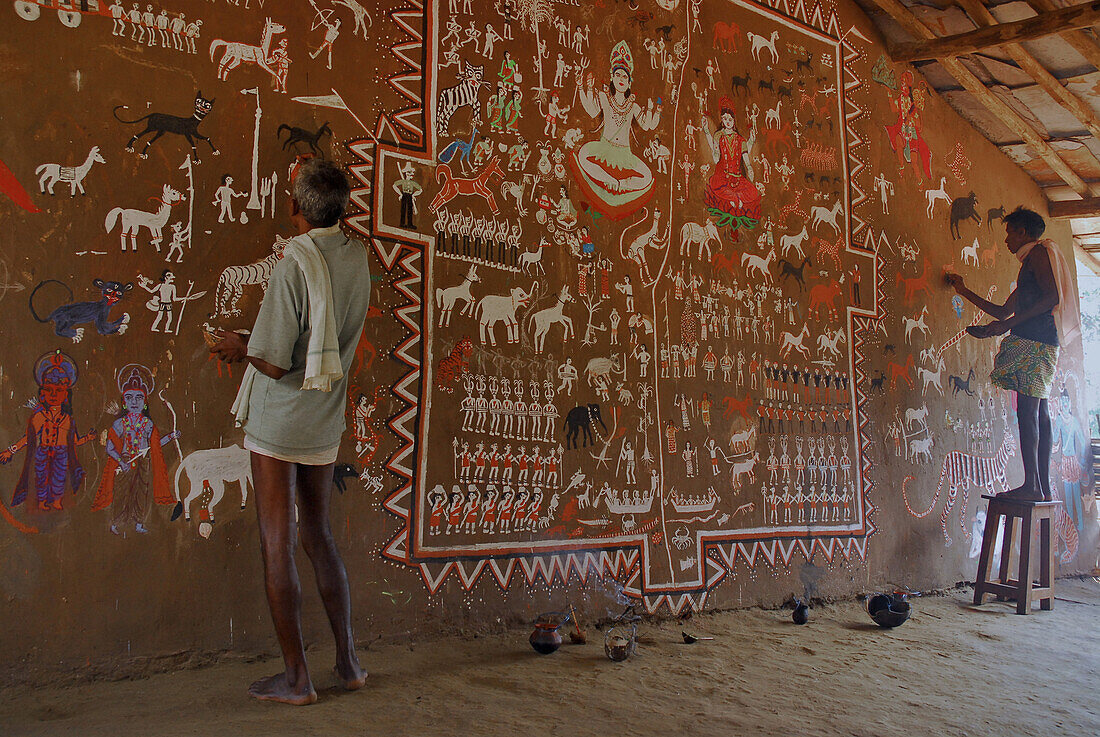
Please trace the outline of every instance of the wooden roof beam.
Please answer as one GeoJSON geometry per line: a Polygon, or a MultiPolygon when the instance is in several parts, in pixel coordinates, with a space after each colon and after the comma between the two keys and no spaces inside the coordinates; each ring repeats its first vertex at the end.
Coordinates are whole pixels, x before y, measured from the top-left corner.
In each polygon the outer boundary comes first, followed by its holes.
{"type": "MultiPolygon", "coordinates": [[[[1087,184],[1036,131],[1002,100],[994,94],[953,55],[940,60],[945,69],[998,119],[1014,132],[1054,170],[1068,186],[1083,197],[1091,197],[1091,190],[1087,184]]],[[[872,0],[913,35],[923,39],[935,38],[935,34],[909,11],[899,0],[872,0]]]]}
{"type": "MultiPolygon", "coordinates": [[[[1100,71],[1100,46],[1093,37],[1079,29],[1064,32],[1060,34],[1063,40],[1073,48],[1090,64],[1100,71]]],[[[1028,4],[1038,11],[1051,11],[1059,9],[1052,0],[1027,0],[1028,4]]]]}
{"type": "Polygon", "coordinates": [[[1069,219],[1083,217],[1100,217],[1100,197],[1085,197],[1084,199],[1078,200],[1052,201],[1048,202],[1048,213],[1052,219],[1069,219]]]}
{"type": "MultiPolygon", "coordinates": [[[[1033,56],[1018,43],[1006,43],[1001,46],[1009,56],[1026,72],[1060,105],[1080,121],[1093,136],[1100,140],[1100,120],[1085,102],[1071,93],[1033,56]]],[[[958,0],[967,13],[976,24],[988,26],[996,24],[997,20],[980,0],[958,0]]]]}
{"type": "MultiPolygon", "coordinates": [[[[939,59],[974,53],[990,47],[1031,40],[1091,26],[1100,22],[1100,0],[1040,13],[1033,17],[1008,23],[1001,23],[961,34],[943,37],[921,35],[922,41],[897,44],[889,49],[890,55],[895,61],[911,61],[927,59],[939,59]]],[[[873,1],[893,16],[878,0],[873,1]]]]}

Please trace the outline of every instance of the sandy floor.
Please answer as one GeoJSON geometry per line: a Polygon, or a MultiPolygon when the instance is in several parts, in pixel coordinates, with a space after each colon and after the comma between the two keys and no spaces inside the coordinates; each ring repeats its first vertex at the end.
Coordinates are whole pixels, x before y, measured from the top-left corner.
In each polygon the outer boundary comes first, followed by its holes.
{"type": "Polygon", "coordinates": [[[637,656],[622,665],[608,661],[602,653],[602,635],[589,627],[590,644],[564,647],[552,656],[537,656],[526,643],[527,632],[369,649],[361,657],[372,675],[366,689],[352,694],[335,689],[330,675],[331,652],[318,648],[309,652],[321,701],[312,707],[298,708],[252,702],[244,696],[247,683],[277,670],[278,661],[227,664],[130,681],[102,683],[64,689],[10,690],[0,693],[0,734],[97,736],[222,735],[508,735],[868,735],[1099,735],[1097,687],[1100,682],[1100,583],[1090,580],[1059,581],[1055,610],[1020,618],[1004,603],[970,608],[968,588],[915,600],[915,617],[895,631],[879,630],[854,601],[816,607],[807,626],[793,626],[788,611],[747,610],[699,616],[683,626],[693,633],[714,635],[714,641],[683,645],[679,623],[643,624],[637,656]]]}

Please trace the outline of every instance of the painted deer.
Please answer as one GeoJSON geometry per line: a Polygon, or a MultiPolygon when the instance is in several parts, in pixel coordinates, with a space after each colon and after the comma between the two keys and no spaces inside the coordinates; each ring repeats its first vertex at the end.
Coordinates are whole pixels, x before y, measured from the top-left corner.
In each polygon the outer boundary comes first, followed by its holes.
{"type": "Polygon", "coordinates": [[[165,183],[161,197],[152,199],[161,203],[159,208],[154,212],[116,207],[110,210],[105,220],[105,229],[108,234],[113,230],[120,217],[122,225],[120,240],[122,251],[126,251],[128,242],[131,250],[136,251],[136,234],[141,227],[146,227],[150,232],[150,242],[159,252],[163,228],[169,219],[172,206],[184,200],[185,196],[165,183]]]}
{"type": "Polygon", "coordinates": [[[93,146],[82,164],[75,167],[64,167],[59,164],[53,163],[43,164],[36,169],[36,175],[40,175],[39,184],[41,193],[54,195],[53,186],[58,182],[67,182],[70,186],[72,198],[78,191],[82,194],[86,194],[83,184],[84,179],[95,163],[106,163],[100,154],[99,146],[93,146]]]}
{"type": "Polygon", "coordinates": [[[459,195],[475,195],[485,199],[494,215],[499,213],[493,193],[488,183],[491,178],[505,176],[500,167],[499,157],[494,156],[480,171],[474,178],[455,177],[449,165],[441,164],[437,167],[436,174],[437,183],[441,184],[440,190],[429,206],[429,210],[433,212],[459,195]]]}
{"type": "Polygon", "coordinates": [[[456,303],[462,299],[465,303],[461,309],[460,315],[472,314],[474,302],[471,290],[472,283],[481,281],[476,272],[476,265],[472,265],[460,284],[447,288],[436,288],[436,305],[440,312],[438,323],[438,327],[449,327],[451,314],[456,303]]]}

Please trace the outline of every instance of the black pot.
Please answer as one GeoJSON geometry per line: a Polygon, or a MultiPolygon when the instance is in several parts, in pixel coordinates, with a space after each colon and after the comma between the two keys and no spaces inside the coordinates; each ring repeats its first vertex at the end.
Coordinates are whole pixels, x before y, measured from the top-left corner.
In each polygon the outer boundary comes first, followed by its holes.
{"type": "Polygon", "coordinates": [[[867,609],[870,616],[880,627],[891,628],[901,625],[909,618],[912,612],[910,603],[902,596],[886,594],[877,594],[868,601],[867,609]]]}

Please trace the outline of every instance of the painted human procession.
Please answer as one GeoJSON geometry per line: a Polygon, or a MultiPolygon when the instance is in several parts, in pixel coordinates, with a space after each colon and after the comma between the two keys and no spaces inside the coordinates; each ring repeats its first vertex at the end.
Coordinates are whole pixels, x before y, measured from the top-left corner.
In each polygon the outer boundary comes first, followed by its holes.
{"type": "MultiPolygon", "coordinates": [[[[148,103],[141,92],[91,103],[107,123],[87,135],[55,132],[51,162],[22,160],[9,148],[0,175],[9,207],[31,224],[66,220],[84,199],[93,213],[60,269],[5,248],[0,296],[6,324],[30,324],[52,347],[31,357],[6,350],[2,515],[20,534],[63,533],[70,518],[93,516],[109,536],[153,535],[176,524],[191,527],[195,546],[216,544],[222,520],[248,516],[249,460],[227,414],[235,379],[224,365],[179,357],[204,354],[203,330],[248,324],[288,234],[278,215],[293,154],[333,155],[346,164],[356,188],[346,227],[367,243],[383,281],[353,371],[348,401],[349,435],[335,479],[342,490],[368,496],[363,514],[388,513],[393,536],[377,542],[381,556],[417,568],[431,593],[452,578],[468,589],[487,573],[501,586],[608,575],[651,609],[701,607],[719,582],[789,565],[794,555],[830,564],[860,564],[884,519],[969,550],[982,526],[977,495],[1004,489],[1016,449],[1011,399],[987,383],[991,349],[962,337],[982,317],[940,287],[942,268],[1011,277],[997,222],[1014,203],[980,200],[964,143],[940,151],[926,141],[926,107],[939,104],[910,71],[888,64],[858,23],[817,5],[678,0],[578,2],[441,0],[369,9],[354,0],[302,0],[293,12],[269,3],[178,3],[182,8],[26,0],[15,5],[28,30],[53,22],[150,56],[180,77],[148,103]],[[370,70],[393,99],[368,120],[372,96],[340,72],[378,36],[388,39],[390,66],[370,70]],[[897,210],[924,221],[919,232],[892,227],[897,210]],[[113,200],[106,182],[125,173],[131,194],[113,200]],[[107,385],[110,398],[98,409],[84,387],[107,385]],[[197,397],[191,371],[219,388],[197,397]],[[255,36],[241,39],[218,26],[222,17],[255,36]]],[[[1081,368],[1071,353],[1059,373],[1054,404],[1060,560],[1073,562],[1089,518],[1085,431],[1076,414],[1081,368]]]]}

